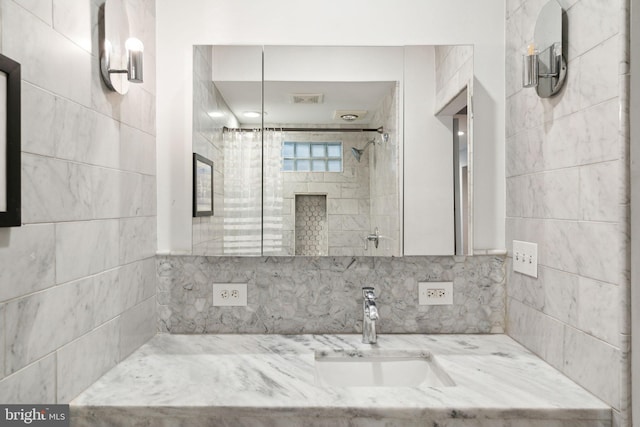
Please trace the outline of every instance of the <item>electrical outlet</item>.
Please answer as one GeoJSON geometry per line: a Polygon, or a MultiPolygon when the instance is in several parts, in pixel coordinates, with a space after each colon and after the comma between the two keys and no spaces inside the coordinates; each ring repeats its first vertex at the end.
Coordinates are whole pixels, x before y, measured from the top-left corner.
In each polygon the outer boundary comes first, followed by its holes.
{"type": "Polygon", "coordinates": [[[453,282],[419,282],[419,305],[453,305],[453,282]]]}
{"type": "Polygon", "coordinates": [[[537,267],[538,261],[537,244],[528,242],[513,240],[513,271],[521,273],[532,277],[537,278],[537,267]]]}
{"type": "Polygon", "coordinates": [[[213,283],[213,306],[247,306],[247,283],[213,283]]]}

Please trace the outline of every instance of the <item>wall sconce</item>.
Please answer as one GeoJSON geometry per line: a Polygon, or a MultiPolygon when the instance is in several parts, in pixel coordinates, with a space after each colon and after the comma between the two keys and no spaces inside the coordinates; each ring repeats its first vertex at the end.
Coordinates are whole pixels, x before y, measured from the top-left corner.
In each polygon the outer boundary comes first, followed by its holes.
{"type": "Polygon", "coordinates": [[[563,54],[563,10],[556,0],[550,0],[542,9],[537,19],[534,35],[535,44],[530,44],[526,53],[523,57],[523,70],[522,79],[524,88],[535,87],[538,94],[541,98],[551,97],[559,92],[563,85],[566,77],[567,67],[563,54]],[[541,46],[542,50],[537,50],[536,46],[541,46]]]}
{"type": "Polygon", "coordinates": [[[129,36],[129,23],[124,0],[107,0],[100,11],[100,69],[103,80],[108,88],[121,94],[127,94],[129,87],[129,82],[138,83],[143,83],[143,56],[144,46],[140,40],[129,36]]]}

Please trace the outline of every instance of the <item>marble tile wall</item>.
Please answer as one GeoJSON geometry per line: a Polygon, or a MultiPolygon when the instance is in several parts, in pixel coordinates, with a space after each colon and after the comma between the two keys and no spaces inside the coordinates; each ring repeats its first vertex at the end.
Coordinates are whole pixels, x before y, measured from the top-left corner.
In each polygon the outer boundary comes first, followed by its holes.
{"type": "Polygon", "coordinates": [[[568,20],[568,71],[566,85],[556,97],[541,100],[532,89],[523,89],[521,83],[521,56],[532,39],[537,16],[546,0],[506,0],[506,187],[507,191],[506,246],[511,254],[512,239],[529,241],[538,243],[539,268],[537,280],[511,271],[511,257],[507,263],[507,330],[509,334],[614,408],[616,425],[629,426],[625,402],[629,378],[624,374],[625,344],[628,333],[626,319],[629,308],[621,302],[628,286],[629,208],[628,141],[625,137],[626,116],[625,83],[628,70],[626,21],[628,17],[628,1],[561,0],[568,20]]]}
{"type": "Polygon", "coordinates": [[[271,188],[274,180],[282,183],[282,200],[279,216],[274,210],[269,211],[273,217],[280,217],[282,229],[282,246],[274,246],[274,250],[265,249],[265,254],[274,255],[293,255],[295,247],[294,231],[295,227],[295,194],[325,194],[327,198],[328,256],[365,255],[364,237],[370,233],[370,159],[369,152],[374,147],[370,146],[358,162],[351,154],[351,148],[363,148],[371,136],[354,132],[339,133],[319,132],[286,132],[275,142],[279,147],[282,140],[297,142],[343,142],[343,172],[284,172],[273,176],[266,188],[271,188]]]}
{"type": "Polygon", "coordinates": [[[401,134],[400,127],[398,88],[397,86],[386,95],[371,121],[377,126],[381,125],[389,136],[388,142],[383,142],[380,135],[375,135],[376,141],[375,146],[370,146],[370,192],[371,232],[378,228],[379,234],[384,237],[380,240],[377,248],[373,245],[369,245],[367,255],[384,256],[398,256],[401,252],[400,223],[400,185],[399,146],[398,142],[401,134]]]}
{"type": "Polygon", "coordinates": [[[237,121],[222,97],[212,82],[212,47],[208,45],[196,45],[193,50],[193,138],[192,145],[193,151],[214,162],[214,216],[192,218],[192,249],[194,254],[224,254],[224,237],[225,197],[224,191],[225,177],[225,154],[222,129],[225,125],[233,128],[237,127],[237,121]],[[225,113],[222,117],[213,117],[208,113],[215,112],[225,113]]]}
{"type": "Polygon", "coordinates": [[[470,83],[473,78],[473,46],[469,45],[444,45],[435,47],[435,51],[436,63],[435,67],[436,81],[436,94],[435,111],[439,111],[444,107],[466,86],[470,83]]]}
{"type": "Polygon", "coordinates": [[[155,1],[128,0],[130,27],[145,45],[145,83],[132,86],[126,97],[107,90],[98,73],[98,11],[105,1],[29,0],[8,0],[0,2],[0,52],[22,64],[22,227],[0,230],[0,403],[66,403],[155,334],[156,250],[155,86],[155,1]]]}
{"type": "Polygon", "coordinates": [[[376,290],[380,315],[379,332],[386,333],[500,333],[504,331],[504,256],[443,257],[225,257],[158,256],[158,327],[160,332],[181,333],[359,333],[362,325],[361,286],[372,285],[376,290]],[[418,306],[418,281],[453,281],[454,304],[450,306],[418,306]],[[248,283],[248,307],[212,307],[212,284],[217,282],[248,283]]]}

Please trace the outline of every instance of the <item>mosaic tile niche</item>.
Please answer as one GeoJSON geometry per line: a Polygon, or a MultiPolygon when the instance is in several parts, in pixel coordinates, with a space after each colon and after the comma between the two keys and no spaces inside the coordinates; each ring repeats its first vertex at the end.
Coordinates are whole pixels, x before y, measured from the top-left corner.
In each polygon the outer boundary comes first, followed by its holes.
{"type": "Polygon", "coordinates": [[[265,333],[284,334],[307,333],[360,333],[362,328],[361,287],[367,285],[375,286],[380,316],[378,325],[380,333],[503,333],[505,320],[504,257],[487,255],[468,257],[444,256],[438,257],[247,257],[157,256],[159,281],[158,298],[158,331],[174,333],[265,333]],[[418,281],[452,281],[454,291],[454,304],[447,306],[418,306],[418,281]],[[212,307],[212,283],[248,283],[248,307],[212,307]]]}
{"type": "Polygon", "coordinates": [[[296,246],[295,251],[296,255],[311,256],[324,256],[328,255],[328,241],[327,210],[326,195],[296,195],[295,200],[295,236],[296,246]]]}

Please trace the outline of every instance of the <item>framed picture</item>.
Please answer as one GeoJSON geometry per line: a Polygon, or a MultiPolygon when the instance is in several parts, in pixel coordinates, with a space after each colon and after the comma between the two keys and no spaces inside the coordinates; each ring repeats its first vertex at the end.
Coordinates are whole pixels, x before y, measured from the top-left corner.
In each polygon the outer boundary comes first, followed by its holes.
{"type": "Polygon", "coordinates": [[[193,153],[193,217],[208,216],[213,216],[213,162],[196,153],[193,153]]]}
{"type": "Polygon", "coordinates": [[[20,86],[21,82],[20,71],[20,64],[1,54],[0,55],[0,227],[12,227],[21,225],[21,125],[20,86]]]}

